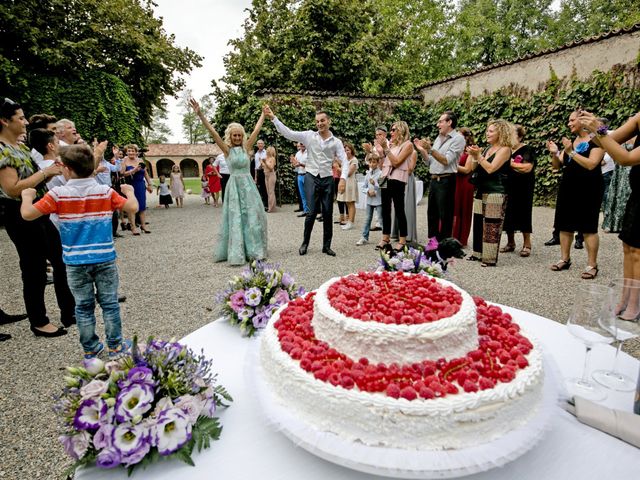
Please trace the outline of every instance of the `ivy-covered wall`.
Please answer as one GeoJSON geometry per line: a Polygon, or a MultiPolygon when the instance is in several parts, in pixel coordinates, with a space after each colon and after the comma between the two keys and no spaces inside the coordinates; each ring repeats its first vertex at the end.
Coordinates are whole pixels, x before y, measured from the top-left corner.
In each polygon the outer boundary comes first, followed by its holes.
{"type": "Polygon", "coordinates": [[[72,120],[81,136],[89,143],[94,137],[100,140],[107,140],[120,145],[132,142],[142,145],[141,128],[136,107],[128,87],[119,79],[111,74],[99,72],[86,72],[65,78],[55,76],[33,75],[27,81],[6,94],[22,105],[27,117],[37,113],[45,113],[72,120]]]}
{"type": "MultiPolygon", "coordinates": [[[[551,170],[550,159],[545,150],[545,140],[551,139],[559,143],[563,135],[569,135],[567,121],[571,112],[579,107],[609,118],[611,127],[619,126],[630,116],[640,109],[640,70],[637,65],[619,66],[608,72],[595,72],[588,80],[558,79],[551,70],[549,81],[535,92],[513,87],[473,98],[468,94],[446,98],[434,103],[424,105],[417,101],[407,100],[397,103],[390,110],[388,105],[374,100],[352,102],[348,98],[326,100],[301,96],[277,96],[267,99],[253,98],[237,110],[237,119],[223,119],[218,124],[238,119],[250,133],[258,117],[262,104],[268,101],[279,118],[293,130],[314,129],[314,113],[320,107],[332,116],[332,129],[335,134],[355,145],[358,159],[364,158],[361,143],[372,140],[376,124],[384,123],[388,127],[394,120],[405,120],[410,127],[412,137],[428,136],[434,139],[437,134],[435,123],[442,111],[453,110],[459,114],[459,125],[472,129],[480,146],[486,145],[484,134],[489,119],[502,118],[523,125],[528,132],[525,141],[533,147],[537,155],[535,202],[539,205],[554,205],[560,174],[551,170]]],[[[295,174],[289,163],[289,155],[296,152],[293,144],[277,134],[268,120],[263,128],[261,138],[278,149],[278,178],[279,198],[282,203],[295,203],[295,174]]],[[[426,182],[428,172],[425,164],[420,160],[415,174],[426,182]]],[[[363,161],[359,170],[363,172],[367,169],[363,161]]]]}

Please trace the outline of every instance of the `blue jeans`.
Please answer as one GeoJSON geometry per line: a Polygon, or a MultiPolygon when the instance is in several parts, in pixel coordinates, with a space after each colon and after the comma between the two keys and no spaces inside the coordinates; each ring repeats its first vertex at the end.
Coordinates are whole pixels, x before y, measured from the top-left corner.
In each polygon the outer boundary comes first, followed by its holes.
{"type": "Polygon", "coordinates": [[[66,265],[68,283],[76,302],[75,311],[77,325],[82,346],[85,352],[95,352],[100,341],[95,331],[96,322],[95,313],[95,303],[96,297],[102,309],[105,327],[106,341],[109,348],[114,349],[119,347],[122,342],[120,308],[118,302],[118,272],[115,260],[107,262],[88,265],[66,265]]]}
{"type": "Polygon", "coordinates": [[[306,199],[305,194],[305,175],[302,175],[298,174],[297,177],[297,184],[300,196],[302,201],[303,211],[307,213],[309,212],[309,210],[306,199]]]}
{"type": "Polygon", "coordinates": [[[378,220],[382,215],[382,205],[370,205],[366,204],[366,217],[362,233],[362,237],[368,241],[369,237],[370,229],[374,211],[376,211],[378,220]]]}

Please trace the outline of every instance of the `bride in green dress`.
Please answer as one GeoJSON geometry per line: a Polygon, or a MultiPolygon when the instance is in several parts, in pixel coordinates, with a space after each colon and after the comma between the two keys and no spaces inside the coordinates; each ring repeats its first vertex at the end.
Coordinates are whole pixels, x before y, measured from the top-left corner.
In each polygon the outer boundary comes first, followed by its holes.
{"type": "Polygon", "coordinates": [[[260,117],[250,137],[247,140],[244,128],[238,123],[230,123],[225,132],[224,141],[203,114],[196,99],[190,99],[189,103],[224,154],[230,170],[230,175],[224,195],[222,223],[214,249],[214,262],[226,261],[233,265],[242,265],[251,260],[261,260],[267,258],[267,220],[261,198],[250,171],[250,154],[264,120],[264,112],[260,117]]]}

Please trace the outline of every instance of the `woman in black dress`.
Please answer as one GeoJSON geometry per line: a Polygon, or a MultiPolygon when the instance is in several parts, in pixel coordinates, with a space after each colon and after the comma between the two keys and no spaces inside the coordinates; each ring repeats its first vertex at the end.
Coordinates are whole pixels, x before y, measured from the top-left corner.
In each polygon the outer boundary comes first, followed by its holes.
{"type": "Polygon", "coordinates": [[[532,148],[523,142],[525,135],[525,129],[520,125],[515,126],[518,141],[511,155],[507,186],[507,193],[508,199],[505,216],[504,229],[507,235],[507,243],[499,252],[513,252],[516,246],[515,241],[515,231],[521,231],[523,236],[523,246],[519,253],[521,257],[529,257],[531,253],[532,213],[535,179],[535,167],[536,161],[535,154],[532,148]]]}
{"type": "Polygon", "coordinates": [[[569,117],[568,126],[572,134],[577,137],[572,141],[565,137],[562,138],[563,150],[559,150],[558,146],[550,140],[546,144],[552,158],[552,165],[554,169],[562,168],[562,176],[559,187],[555,216],[554,227],[560,232],[561,260],[551,266],[551,270],[556,271],[567,270],[571,265],[570,252],[571,242],[575,231],[583,232],[588,258],[587,266],[581,275],[581,279],[595,279],[598,273],[597,257],[599,245],[598,228],[599,214],[603,196],[603,185],[600,164],[604,155],[604,150],[595,144],[578,119],[581,111],[573,111],[569,117]]]}
{"type": "MultiPolygon", "coordinates": [[[[628,199],[619,237],[623,241],[624,264],[623,273],[625,280],[640,282],[640,112],[632,117],[623,125],[614,131],[607,134],[607,126],[601,124],[594,115],[583,111],[579,120],[585,128],[595,135],[594,140],[606,150],[618,165],[632,166],[629,178],[631,193],[628,199]],[[636,136],[632,151],[628,151],[619,144],[636,136]]],[[[640,318],[640,300],[638,296],[638,288],[624,288],[622,300],[617,309],[618,317],[624,320],[634,320],[640,318]]]]}

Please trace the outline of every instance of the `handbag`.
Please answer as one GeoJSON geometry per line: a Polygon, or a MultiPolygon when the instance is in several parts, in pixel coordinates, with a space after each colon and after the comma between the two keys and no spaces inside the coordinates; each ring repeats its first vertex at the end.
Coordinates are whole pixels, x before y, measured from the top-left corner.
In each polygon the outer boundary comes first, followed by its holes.
{"type": "Polygon", "coordinates": [[[379,188],[383,189],[388,187],[388,180],[390,176],[394,169],[394,167],[391,167],[387,174],[388,175],[381,175],[378,180],[378,184],[379,188]]]}

